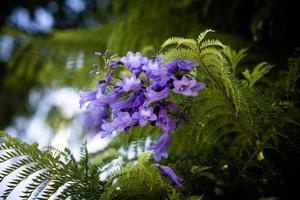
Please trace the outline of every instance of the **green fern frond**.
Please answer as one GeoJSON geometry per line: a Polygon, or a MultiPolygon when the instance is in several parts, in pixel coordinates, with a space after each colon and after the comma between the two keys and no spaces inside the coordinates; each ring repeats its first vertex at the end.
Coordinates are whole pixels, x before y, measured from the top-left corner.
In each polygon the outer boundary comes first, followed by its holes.
{"type": "Polygon", "coordinates": [[[244,144],[253,137],[256,130],[257,124],[266,122],[268,117],[268,105],[265,105],[255,89],[249,87],[232,72],[232,65],[236,66],[245,55],[246,50],[242,50],[237,53],[233,53],[218,40],[205,40],[205,35],[212,30],[208,30],[200,34],[198,42],[198,49],[186,48],[171,48],[166,51],[165,58],[166,62],[176,58],[191,59],[200,66],[195,69],[199,79],[207,84],[207,88],[199,93],[199,97],[192,100],[192,105],[191,110],[188,114],[192,120],[185,125],[175,133],[175,137],[181,137],[174,140],[182,142],[174,144],[177,148],[182,147],[182,149],[200,149],[201,155],[205,157],[204,152],[208,153],[213,151],[224,152],[224,146],[235,145],[235,141],[240,141],[244,144]],[[261,123],[254,117],[258,111],[262,113],[261,123]],[[193,143],[197,146],[188,148],[184,145],[193,143]],[[185,143],[181,141],[186,140],[186,135],[192,140],[185,143]],[[185,132],[186,134],[177,134],[177,132],[185,132]]]}
{"type": "Polygon", "coordinates": [[[254,68],[252,72],[250,73],[251,72],[247,69],[242,73],[247,80],[249,84],[249,87],[252,88],[255,83],[259,80],[266,74],[275,66],[273,65],[271,65],[266,62],[262,62],[258,64],[257,64],[254,68]]]}
{"type": "Polygon", "coordinates": [[[226,100],[226,97],[218,95],[218,91],[215,89],[207,89],[201,92],[198,98],[194,100],[189,112],[188,113],[190,120],[184,123],[182,127],[174,134],[175,138],[174,141],[181,141],[173,145],[180,149],[180,147],[193,151],[200,152],[202,157],[206,157],[205,153],[211,153],[213,149],[220,151],[223,147],[223,145],[226,145],[229,139],[231,143],[239,137],[235,137],[239,135],[249,134],[249,129],[250,123],[247,119],[239,118],[234,111],[231,106],[226,100]],[[189,149],[185,145],[187,144],[191,145],[192,143],[196,147],[189,146],[189,149]],[[185,135],[179,134],[183,132],[187,133],[185,135]],[[188,142],[181,142],[186,140],[188,142]],[[233,137],[232,135],[237,135],[233,137]]]}
{"type": "Polygon", "coordinates": [[[194,50],[197,50],[198,46],[196,41],[192,39],[188,39],[179,37],[174,37],[167,39],[161,46],[162,49],[172,44],[177,44],[177,47],[181,45],[185,46],[194,50]]]}
{"type": "Polygon", "coordinates": [[[0,196],[4,198],[8,197],[21,182],[29,177],[33,177],[23,191],[21,197],[27,199],[35,195],[34,199],[48,199],[51,197],[61,197],[75,199],[88,199],[92,196],[97,195],[97,199],[103,192],[104,183],[99,178],[101,172],[97,166],[89,164],[89,159],[86,147],[82,147],[82,159],[77,163],[69,151],[60,151],[52,146],[43,151],[39,150],[37,144],[29,145],[17,139],[10,136],[4,132],[0,132],[1,143],[0,150],[5,152],[0,155],[0,163],[10,161],[0,173],[0,182],[9,175],[16,172],[15,178],[8,181],[7,188],[0,196]],[[41,188],[43,189],[36,194],[35,193],[41,188]],[[12,160],[17,158],[17,161],[12,160]]]}
{"type": "Polygon", "coordinates": [[[219,40],[211,39],[207,39],[209,40],[205,40],[200,43],[199,42],[199,47],[200,51],[206,48],[208,48],[212,47],[224,49],[225,48],[225,44],[224,46],[219,40]]]}
{"type": "Polygon", "coordinates": [[[198,37],[197,41],[198,45],[200,44],[207,34],[211,32],[215,32],[215,31],[211,29],[208,29],[198,35],[198,37]]]}
{"type": "Polygon", "coordinates": [[[124,150],[128,151],[130,147],[134,147],[131,149],[135,151],[134,152],[136,155],[138,153],[138,149],[146,150],[145,145],[147,144],[145,144],[147,137],[153,138],[151,137],[156,137],[158,133],[160,133],[159,129],[152,126],[138,127],[138,126],[131,129],[130,129],[128,134],[121,134],[109,143],[107,149],[117,149],[124,148],[124,150]]]}
{"type": "Polygon", "coordinates": [[[148,151],[141,154],[136,164],[129,165],[123,168],[115,173],[110,178],[109,185],[112,185],[108,189],[104,194],[103,198],[104,200],[121,199],[166,199],[169,195],[168,191],[174,190],[170,183],[165,178],[161,176],[156,166],[150,163],[150,159],[152,158],[152,153],[148,151]],[[114,185],[110,183],[115,182],[114,185]]]}
{"type": "Polygon", "coordinates": [[[220,60],[220,65],[223,65],[223,61],[222,61],[224,58],[219,50],[215,48],[211,47],[208,47],[206,48],[202,50],[201,49],[200,57],[215,57],[220,60]]]}
{"type": "Polygon", "coordinates": [[[224,52],[228,60],[229,60],[229,64],[233,71],[234,72],[235,72],[238,64],[247,54],[248,53],[246,53],[248,49],[247,48],[239,50],[238,52],[232,49],[228,46],[225,49],[224,47],[224,52]]]}
{"type": "MultiPolygon", "coordinates": [[[[212,39],[205,40],[204,38],[208,32],[212,32],[212,30],[208,30],[199,34],[198,47],[195,51],[195,48],[174,48],[168,49],[165,55],[164,61],[167,62],[173,59],[189,59],[200,65],[197,69],[198,73],[202,75],[201,77],[205,78],[206,83],[211,87],[215,87],[221,95],[225,97],[225,101],[230,104],[232,108],[236,114],[241,111],[245,111],[249,110],[249,106],[247,100],[248,94],[252,92],[247,89],[242,82],[243,81],[238,80],[232,73],[230,68],[231,64],[227,61],[226,52],[224,56],[224,51],[225,47],[220,41],[212,39]]],[[[244,50],[241,50],[234,59],[235,66],[244,55],[244,50]]],[[[225,50],[227,52],[229,50],[225,50]]]]}
{"type": "Polygon", "coordinates": [[[197,62],[199,59],[199,55],[195,51],[191,49],[181,48],[173,48],[164,53],[164,59],[163,57],[164,62],[168,62],[175,59],[185,59],[194,60],[192,61],[197,62]]]}

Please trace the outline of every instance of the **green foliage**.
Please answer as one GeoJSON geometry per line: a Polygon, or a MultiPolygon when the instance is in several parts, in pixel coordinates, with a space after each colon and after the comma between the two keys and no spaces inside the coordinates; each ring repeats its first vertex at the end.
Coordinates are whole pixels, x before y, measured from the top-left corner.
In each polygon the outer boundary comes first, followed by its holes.
{"type": "Polygon", "coordinates": [[[271,65],[265,62],[260,62],[262,63],[257,64],[254,68],[252,72],[250,74],[250,72],[247,68],[243,73],[243,74],[247,80],[249,84],[249,87],[253,87],[254,84],[266,74],[272,69],[273,65],[271,65]]]}
{"type": "MultiPolygon", "coordinates": [[[[192,72],[200,81],[205,82],[206,88],[200,91],[198,96],[194,98],[179,98],[175,95],[171,96],[186,112],[188,119],[180,124],[179,128],[172,134],[172,142],[169,149],[170,158],[161,162],[172,167],[184,181],[184,185],[180,187],[172,186],[166,178],[161,176],[156,166],[151,159],[151,152],[146,151],[146,140],[156,138],[159,131],[149,126],[132,128],[128,135],[122,134],[112,140],[106,149],[90,156],[84,147],[82,159],[77,163],[67,151],[60,152],[51,148],[43,152],[39,150],[37,144],[29,145],[1,132],[1,149],[6,153],[0,156],[0,162],[4,162],[13,158],[26,155],[10,165],[0,173],[1,180],[24,165],[27,169],[20,172],[18,178],[9,182],[9,187],[4,193],[5,198],[24,179],[37,171],[41,172],[26,189],[24,195],[29,195],[46,181],[50,188],[44,188],[40,194],[45,200],[56,192],[61,199],[68,197],[72,199],[260,199],[268,197],[276,198],[281,196],[280,188],[287,188],[286,182],[280,168],[282,160],[278,159],[279,155],[285,158],[285,153],[280,151],[287,147],[291,149],[299,147],[296,139],[295,145],[288,140],[290,136],[297,139],[296,131],[299,127],[297,110],[293,111],[295,102],[290,94],[297,94],[296,79],[300,76],[293,73],[298,72],[299,57],[290,58],[290,69],[282,78],[274,83],[275,88],[286,88],[286,99],[289,103],[289,107],[282,106],[281,102],[282,96],[272,87],[266,88],[265,92],[270,95],[265,95],[255,86],[257,81],[263,79],[268,82],[266,75],[273,67],[265,62],[257,64],[251,74],[249,70],[243,73],[249,83],[238,76],[239,63],[246,55],[245,49],[236,52],[215,39],[206,39],[207,34],[214,31],[208,30],[199,34],[197,40],[178,37],[170,38],[163,43],[164,62],[176,59],[191,59],[199,66],[192,72]],[[115,158],[120,156],[119,149],[128,150],[131,146],[136,155],[130,160],[123,158],[119,164],[114,164],[115,158]],[[99,176],[103,172],[107,173],[106,181],[100,181],[99,176]],[[294,112],[294,115],[282,117],[285,111],[294,112]],[[142,148],[143,154],[137,155],[142,148]],[[60,187],[67,187],[60,192],[60,187]],[[287,125],[292,128],[287,131],[287,125]],[[112,173],[107,170],[112,169],[112,173]]],[[[152,52],[152,47],[147,51],[152,52]]]]}
{"type": "Polygon", "coordinates": [[[230,65],[234,73],[235,71],[236,73],[236,68],[238,64],[246,55],[247,49],[242,49],[237,52],[229,47],[226,47],[224,50],[225,55],[226,55],[229,60],[230,65]]]}
{"type": "MultiPolygon", "coordinates": [[[[245,82],[237,77],[234,72],[239,62],[245,55],[245,50],[242,50],[237,53],[216,40],[205,40],[203,35],[209,32],[203,32],[198,38],[197,44],[198,48],[194,48],[195,41],[177,38],[169,40],[162,47],[172,44],[178,44],[175,48],[168,49],[165,54],[165,62],[177,58],[190,59],[197,63],[199,66],[195,72],[200,80],[204,81],[207,85],[206,89],[200,92],[198,97],[189,101],[188,119],[174,134],[174,140],[171,146],[171,154],[174,160],[178,158],[190,160],[191,164],[189,165],[180,162],[176,165],[178,170],[183,174],[186,182],[199,182],[195,185],[187,185],[188,191],[201,191],[193,194],[215,197],[221,195],[231,195],[224,193],[223,188],[228,186],[234,189],[243,190],[247,190],[247,184],[258,184],[262,185],[266,184],[253,179],[251,183],[244,184],[243,181],[251,179],[252,174],[247,171],[256,166],[261,169],[261,164],[265,162],[268,163],[267,158],[263,157],[262,150],[267,147],[272,148],[278,132],[269,128],[271,115],[274,118],[274,113],[267,99],[263,97],[259,90],[252,87],[248,87],[245,82]],[[209,175],[203,183],[203,177],[193,174],[195,166],[210,162],[210,166],[214,166],[214,173],[209,175]],[[235,177],[233,182],[225,178],[228,174],[235,177]],[[205,190],[204,183],[211,183],[210,189],[205,190]],[[188,169],[183,169],[180,165],[184,165],[188,169]],[[215,168],[220,167],[220,171],[215,168]],[[260,113],[259,117],[256,113],[260,113]],[[211,190],[214,186],[215,190],[211,190]]],[[[274,177],[266,174],[266,179],[273,179],[274,177]]]]}
{"type": "Polygon", "coordinates": [[[0,174],[0,183],[11,174],[14,174],[14,178],[7,183],[7,188],[1,195],[2,198],[6,198],[26,179],[30,179],[30,182],[25,185],[23,189],[21,198],[26,199],[32,198],[39,199],[48,199],[52,198],[57,199],[140,199],[177,199],[180,195],[174,187],[164,178],[160,175],[155,164],[151,164],[152,153],[147,151],[139,156],[137,163],[128,164],[120,169],[116,168],[114,173],[105,171],[116,166],[112,163],[113,159],[121,155],[111,150],[109,154],[99,154],[92,160],[84,145],[81,150],[81,158],[77,163],[68,150],[60,151],[52,147],[42,151],[38,149],[38,144],[29,145],[16,138],[11,137],[6,132],[1,132],[0,138],[1,144],[0,149],[1,153],[0,162],[6,165],[0,174]],[[100,174],[101,172],[108,173],[108,177],[106,181],[100,181],[100,174]]]}
{"type": "MultiPolygon", "coordinates": [[[[204,40],[206,34],[213,31],[209,30],[199,34],[197,42],[195,40],[192,46],[189,45],[188,48],[174,48],[166,52],[164,60],[166,62],[171,60],[180,58],[183,59],[189,59],[194,61],[200,66],[197,71],[200,75],[206,79],[205,81],[217,88],[223,97],[231,104],[235,107],[235,111],[238,112],[239,110],[248,109],[248,104],[245,102],[246,98],[242,96],[248,94],[242,90],[246,88],[240,83],[239,83],[231,72],[225,57],[221,54],[225,46],[221,42],[217,40],[212,39],[204,40]],[[194,44],[197,44],[197,48],[195,48],[194,44]]],[[[172,40],[172,43],[176,42],[179,45],[186,45],[186,39],[177,38],[176,40],[172,40]]],[[[164,48],[171,43],[167,41],[163,46],[164,48]]]]}
{"type": "Polygon", "coordinates": [[[123,168],[122,170],[115,173],[110,177],[108,182],[110,187],[105,193],[103,199],[154,199],[178,199],[178,195],[175,188],[172,187],[160,174],[156,168],[155,164],[151,164],[150,160],[152,157],[152,152],[146,151],[140,155],[137,161],[137,163],[131,164],[123,168]]]}
{"type": "Polygon", "coordinates": [[[92,57],[89,59],[85,59],[85,54],[91,54],[91,49],[98,50],[104,50],[106,47],[106,37],[111,28],[109,26],[101,28],[101,32],[99,29],[89,30],[83,30],[55,31],[49,35],[37,37],[30,36],[7,28],[6,33],[14,35],[15,39],[19,44],[19,46],[14,52],[11,58],[7,64],[7,72],[15,74],[12,77],[8,76],[3,84],[7,87],[10,87],[18,89],[23,89],[34,81],[35,84],[44,85],[49,85],[51,80],[55,79],[59,81],[57,84],[82,86],[86,80],[88,75],[88,68],[81,68],[77,60],[82,59],[84,65],[91,65],[96,61],[96,57],[92,57]],[[16,80],[23,80],[22,88],[16,80]],[[82,76],[81,74],[86,74],[86,76],[82,76]],[[95,37],[96,34],[100,37],[95,37]]]}
{"type": "Polygon", "coordinates": [[[178,37],[168,38],[162,45],[162,49],[163,48],[169,45],[173,44],[177,44],[177,47],[181,45],[183,45],[190,48],[191,49],[197,51],[198,47],[197,43],[196,41],[192,39],[187,39],[178,37]]]}
{"type": "Polygon", "coordinates": [[[64,199],[68,197],[72,199],[98,199],[103,192],[104,186],[104,182],[100,181],[99,176],[100,171],[98,166],[92,165],[89,162],[88,155],[85,147],[82,148],[82,159],[77,163],[68,150],[60,151],[54,148],[49,148],[44,151],[39,150],[36,143],[29,145],[18,139],[14,138],[3,132],[1,132],[1,143],[0,150],[4,152],[0,157],[0,163],[6,163],[5,167],[0,174],[0,182],[11,173],[15,173],[15,177],[7,183],[7,188],[1,195],[2,198],[6,199],[21,182],[26,179],[31,179],[30,183],[23,189],[21,198],[26,199],[32,197],[36,199],[49,199],[50,197],[60,199],[64,199]]]}

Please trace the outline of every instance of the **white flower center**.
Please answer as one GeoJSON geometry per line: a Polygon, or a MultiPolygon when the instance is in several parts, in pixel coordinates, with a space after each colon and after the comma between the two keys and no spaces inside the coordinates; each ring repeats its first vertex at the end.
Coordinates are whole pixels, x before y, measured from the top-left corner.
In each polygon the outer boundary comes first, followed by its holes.
{"type": "Polygon", "coordinates": [[[102,92],[99,90],[96,95],[96,99],[98,99],[103,96],[102,92]]]}
{"type": "Polygon", "coordinates": [[[142,109],[144,110],[141,111],[141,115],[145,118],[149,118],[151,115],[151,111],[147,110],[142,109]]]}
{"type": "Polygon", "coordinates": [[[182,91],[187,89],[187,86],[183,85],[181,87],[180,85],[179,91],[182,91]]]}
{"type": "Polygon", "coordinates": [[[127,83],[125,84],[131,85],[135,83],[135,77],[131,76],[132,77],[127,77],[125,81],[127,83]]]}
{"type": "Polygon", "coordinates": [[[159,69],[159,65],[156,63],[151,64],[153,63],[149,63],[149,69],[152,70],[158,70],[159,69]]]}
{"type": "Polygon", "coordinates": [[[138,56],[132,56],[130,59],[130,61],[131,65],[135,68],[139,66],[140,65],[139,58],[138,56]]]}

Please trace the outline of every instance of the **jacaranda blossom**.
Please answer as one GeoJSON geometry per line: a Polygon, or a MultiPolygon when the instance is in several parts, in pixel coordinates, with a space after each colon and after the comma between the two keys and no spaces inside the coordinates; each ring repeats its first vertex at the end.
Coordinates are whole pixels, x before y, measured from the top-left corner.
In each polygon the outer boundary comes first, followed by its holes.
{"type": "Polygon", "coordinates": [[[129,90],[135,91],[139,90],[141,87],[141,80],[137,79],[135,74],[132,74],[128,76],[125,76],[123,81],[122,82],[118,82],[117,84],[121,89],[121,91],[127,92],[131,91],[129,90]]]}
{"type": "Polygon", "coordinates": [[[144,66],[148,62],[148,58],[142,56],[139,52],[135,53],[131,52],[128,52],[126,57],[122,57],[120,60],[123,64],[124,62],[125,67],[129,69],[130,70],[139,69],[144,66]]]}
{"type": "Polygon", "coordinates": [[[168,97],[170,90],[168,87],[166,87],[162,90],[158,92],[153,90],[153,89],[150,88],[152,87],[148,87],[146,90],[145,95],[147,98],[144,104],[145,106],[149,106],[151,103],[159,101],[164,99],[168,97]]]}
{"type": "Polygon", "coordinates": [[[170,133],[166,132],[156,141],[155,142],[149,149],[154,151],[153,156],[153,157],[156,161],[160,161],[161,159],[161,157],[168,158],[168,154],[166,150],[170,144],[171,138],[171,137],[170,133]]]}
{"type": "Polygon", "coordinates": [[[139,111],[140,112],[136,112],[133,114],[133,118],[137,120],[138,120],[140,126],[143,127],[149,122],[147,121],[155,121],[157,118],[156,114],[153,113],[153,108],[149,107],[148,108],[144,107],[141,107],[139,111]]]}
{"type": "Polygon", "coordinates": [[[196,79],[194,77],[190,78],[188,78],[185,76],[183,76],[181,80],[174,80],[173,84],[174,86],[174,90],[172,90],[176,93],[182,94],[186,96],[197,96],[198,94],[198,90],[205,88],[205,84],[203,83],[198,83],[196,79]]]}
{"type": "Polygon", "coordinates": [[[102,127],[103,131],[100,132],[100,133],[102,137],[106,137],[107,135],[114,134],[118,134],[123,131],[125,130],[132,125],[132,119],[129,113],[127,112],[119,112],[115,118],[114,118],[112,122],[107,122],[103,123],[102,127]]]}
{"type": "Polygon", "coordinates": [[[109,67],[113,69],[114,69],[123,64],[121,61],[116,61],[112,60],[114,61],[109,62],[109,67]]]}
{"type": "Polygon", "coordinates": [[[166,66],[170,69],[169,70],[173,72],[178,70],[180,71],[189,72],[198,65],[193,62],[190,60],[174,60],[169,62],[164,66],[166,66]]]}
{"type": "MultiPolygon", "coordinates": [[[[104,80],[99,80],[97,86],[93,90],[86,92],[80,92],[80,107],[86,108],[89,114],[85,119],[86,127],[93,128],[103,137],[118,134],[122,132],[128,132],[131,127],[138,126],[143,127],[149,125],[159,127],[163,133],[152,145],[149,149],[153,151],[153,158],[157,161],[168,157],[167,149],[171,141],[171,134],[181,122],[185,119],[185,109],[181,109],[179,105],[169,99],[170,94],[175,93],[187,96],[197,96],[200,89],[204,89],[206,84],[199,82],[189,73],[198,65],[192,61],[179,59],[164,63],[162,54],[158,56],[154,59],[150,59],[141,55],[141,53],[128,52],[127,55],[119,59],[113,57],[107,58],[107,51],[104,53],[97,53],[97,55],[103,58],[108,66],[101,67],[95,64],[96,69],[91,74],[98,75],[106,70],[107,72],[104,80]],[[124,76],[120,72],[122,68],[126,71],[128,75],[124,76]]],[[[171,168],[161,165],[157,165],[163,175],[168,177],[175,185],[180,185],[182,181],[171,168]]]]}
{"type": "Polygon", "coordinates": [[[101,90],[99,87],[89,92],[82,92],[82,91],[79,93],[80,97],[80,102],[79,100],[80,108],[85,107],[83,106],[87,104],[87,108],[91,102],[95,101],[99,92],[101,92],[101,90]]]}
{"type": "Polygon", "coordinates": [[[111,107],[114,113],[117,113],[121,111],[122,110],[126,110],[130,109],[133,105],[135,101],[137,98],[137,96],[135,95],[133,95],[131,96],[126,99],[122,101],[114,102],[116,103],[111,104],[111,107]]]}
{"type": "Polygon", "coordinates": [[[158,113],[158,117],[156,121],[156,123],[155,125],[160,127],[164,132],[171,132],[175,130],[176,126],[176,122],[168,117],[168,112],[162,105],[159,109],[158,113]]]}
{"type": "Polygon", "coordinates": [[[92,132],[96,132],[97,134],[100,130],[101,132],[101,128],[103,121],[106,117],[106,111],[104,106],[91,106],[89,110],[89,114],[85,116],[84,120],[84,124],[85,128],[86,128],[92,132]]]}
{"type": "Polygon", "coordinates": [[[120,96],[121,95],[114,91],[112,92],[111,92],[106,95],[105,96],[102,92],[98,92],[96,98],[96,103],[100,105],[111,104],[115,102],[119,99],[120,96]]]}
{"type": "Polygon", "coordinates": [[[149,60],[149,62],[142,68],[147,76],[148,76],[151,82],[158,85],[162,87],[166,85],[166,83],[171,79],[169,78],[173,77],[173,74],[169,72],[169,68],[167,66],[163,65],[162,64],[162,55],[161,55],[156,58],[158,59],[153,60],[149,60]]]}
{"type": "Polygon", "coordinates": [[[99,82],[98,82],[101,87],[101,92],[104,93],[105,93],[106,89],[106,88],[109,84],[111,81],[113,77],[114,76],[110,73],[109,72],[106,76],[105,80],[99,80],[99,82]]]}
{"type": "Polygon", "coordinates": [[[161,165],[159,165],[157,166],[160,171],[162,175],[167,177],[171,180],[173,184],[178,186],[183,184],[181,183],[183,182],[181,178],[179,178],[171,168],[167,166],[161,165]]]}
{"type": "MultiPolygon", "coordinates": [[[[127,131],[132,127],[138,125],[142,127],[149,124],[160,127],[164,134],[153,146],[155,160],[159,160],[161,156],[166,157],[166,149],[169,144],[171,134],[175,129],[178,122],[182,121],[181,117],[177,118],[171,117],[170,113],[175,112],[180,112],[180,108],[174,103],[167,100],[172,90],[176,93],[188,96],[197,96],[199,90],[205,87],[205,83],[199,83],[196,78],[187,73],[198,65],[189,60],[174,60],[167,63],[163,63],[163,57],[161,54],[154,60],[144,57],[139,53],[128,52],[126,56],[118,60],[111,60],[107,62],[109,66],[110,72],[106,75],[105,80],[99,80],[98,84],[94,90],[80,93],[80,106],[88,108],[91,115],[85,120],[89,128],[95,126],[100,133],[104,137],[114,133],[119,133],[123,131],[127,131]],[[113,75],[112,70],[123,65],[131,73],[121,78],[117,75],[113,75]],[[142,72],[145,75],[141,76],[142,72]]],[[[106,53],[99,53],[100,56],[108,54],[106,53]]],[[[99,65],[95,65],[99,71],[100,69],[99,65]]],[[[172,116],[183,116],[183,112],[181,114],[172,116]]]]}

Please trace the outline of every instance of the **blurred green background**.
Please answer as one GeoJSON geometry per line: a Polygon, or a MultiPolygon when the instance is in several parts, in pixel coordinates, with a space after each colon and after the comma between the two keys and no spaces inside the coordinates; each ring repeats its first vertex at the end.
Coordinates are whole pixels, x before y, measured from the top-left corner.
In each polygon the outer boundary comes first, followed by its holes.
{"type": "Polygon", "coordinates": [[[276,76],[276,72],[282,70],[286,65],[288,57],[298,52],[299,40],[299,32],[294,21],[298,19],[297,7],[293,1],[271,0],[149,0],[142,1],[136,0],[42,0],[7,0],[1,2],[0,11],[0,130],[4,129],[9,133],[23,138],[28,142],[38,141],[43,147],[50,144],[62,147],[80,143],[85,134],[81,124],[83,112],[79,109],[78,100],[78,91],[87,87],[92,78],[89,74],[92,64],[98,62],[94,52],[108,49],[122,56],[128,51],[140,51],[149,56],[153,56],[159,52],[161,43],[170,36],[194,37],[202,31],[208,28],[216,30],[213,36],[234,49],[248,48],[249,56],[242,63],[241,71],[263,60],[276,65],[268,76],[276,76]]]}

